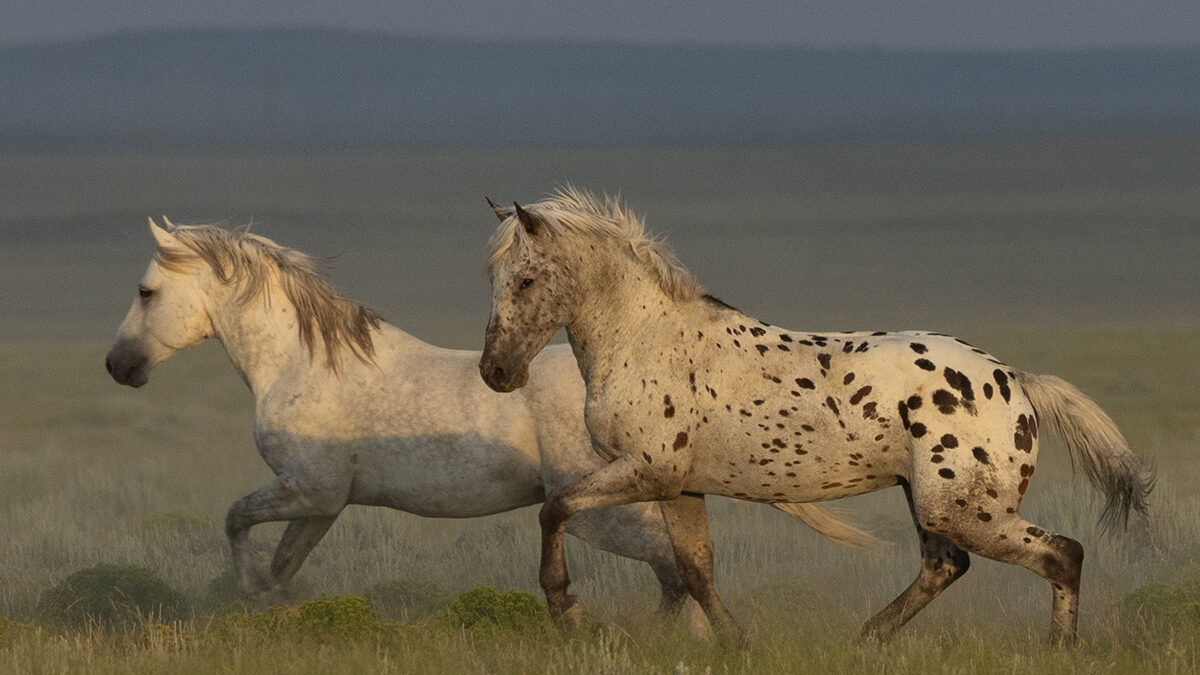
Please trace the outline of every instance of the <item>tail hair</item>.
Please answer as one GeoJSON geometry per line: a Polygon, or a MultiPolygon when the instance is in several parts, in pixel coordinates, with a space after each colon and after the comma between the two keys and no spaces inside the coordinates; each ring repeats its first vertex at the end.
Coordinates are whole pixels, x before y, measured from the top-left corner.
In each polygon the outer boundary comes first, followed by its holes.
{"type": "Polygon", "coordinates": [[[1106,496],[1106,502],[1099,524],[1102,531],[1107,530],[1118,522],[1123,528],[1127,526],[1130,512],[1135,511],[1144,517],[1148,515],[1147,498],[1154,486],[1154,469],[1142,458],[1134,453],[1112,419],[1092,400],[1071,384],[1056,376],[1017,372],[1016,379],[1035,411],[1040,422],[1053,430],[1067,442],[1073,469],[1082,471],[1096,489],[1106,496]]]}
{"type": "Polygon", "coordinates": [[[772,506],[799,519],[811,528],[834,543],[854,549],[865,551],[876,551],[882,548],[885,542],[866,531],[843,519],[826,509],[811,503],[771,503],[772,506]]]}

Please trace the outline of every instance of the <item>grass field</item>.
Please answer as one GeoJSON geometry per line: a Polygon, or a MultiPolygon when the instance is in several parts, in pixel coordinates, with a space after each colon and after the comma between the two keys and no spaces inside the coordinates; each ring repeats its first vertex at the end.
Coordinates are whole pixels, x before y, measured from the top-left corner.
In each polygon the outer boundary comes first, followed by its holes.
{"type": "MultiPolygon", "coordinates": [[[[576,590],[603,631],[567,642],[537,634],[475,634],[416,621],[357,639],[326,641],[301,632],[271,635],[210,630],[226,609],[216,595],[230,565],[220,525],[228,504],[272,478],[251,443],[251,398],[217,344],[207,343],[159,367],[140,391],[119,387],[103,372],[103,356],[150,250],[140,219],[159,210],[243,221],[271,213],[261,232],[314,253],[345,251],[333,279],[418,335],[456,346],[478,346],[486,304],[486,281],[477,270],[490,223],[482,209],[483,180],[463,181],[479,204],[454,206],[426,224],[409,222],[436,202],[383,197],[388,169],[427,186],[548,156],[317,158],[315,170],[302,158],[0,158],[0,176],[42,191],[5,204],[0,215],[0,272],[7,290],[0,350],[0,615],[18,623],[0,623],[0,670],[16,672],[1049,672],[1195,672],[1200,666],[1200,615],[1192,606],[1165,623],[1120,612],[1122,598],[1151,582],[1179,587],[1200,581],[1200,467],[1192,458],[1200,437],[1200,290],[1195,269],[1194,176],[1177,173],[1200,159],[1196,144],[1050,144],[1041,147],[829,149],[787,162],[778,151],[595,154],[557,158],[554,171],[605,188],[629,165],[633,183],[692,166],[673,182],[627,195],[668,225],[684,261],[726,299],[785,327],[948,329],[1020,369],[1061,375],[1095,397],[1159,471],[1150,532],[1097,533],[1098,499],[1071,471],[1063,446],[1047,442],[1022,512],[1033,522],[1082,540],[1086,551],[1080,648],[1059,654],[1044,647],[1051,597],[1046,584],[1028,572],[975,558],[971,570],[885,648],[854,644],[859,624],[899,593],[917,572],[916,540],[900,492],[892,490],[843,502],[847,514],[892,543],[874,556],[836,548],[782,514],[758,505],[711,500],[719,589],[753,637],[748,652],[730,651],[655,621],[656,585],[648,568],[572,542],[568,553],[576,590]],[[70,573],[102,562],[144,565],[189,598],[190,616],[167,631],[148,625],[124,633],[39,626],[38,598],[70,573]],[[768,292],[763,267],[791,275],[788,289],[850,268],[845,286],[827,282],[815,293],[768,292]],[[227,192],[232,179],[217,178],[225,165],[267,172],[259,195],[227,192]],[[799,195],[753,181],[775,169],[789,179],[811,178],[799,195]],[[703,172],[720,165],[743,166],[723,188],[703,172]],[[944,261],[959,286],[929,272],[929,260],[944,261]],[[448,272],[427,260],[441,246],[454,259],[448,272]],[[455,217],[483,229],[466,235],[448,228],[455,217]],[[1011,279],[995,259],[1010,259],[1021,274],[1011,279]],[[751,226],[735,237],[727,229],[743,216],[751,226]],[[1067,235],[1049,225],[1065,217],[1076,231],[1067,235]],[[786,269],[788,251],[812,265],[786,269]],[[358,229],[327,229],[324,221],[357,223],[358,229]],[[312,181],[307,192],[280,176],[312,181]],[[998,168],[993,181],[977,178],[994,163],[998,168]],[[877,252],[873,267],[854,254],[877,252]]],[[[303,566],[299,586],[310,594],[357,595],[383,580],[408,579],[457,593],[481,585],[538,593],[536,512],[533,508],[471,521],[430,520],[380,509],[349,508],[303,566]]],[[[499,181],[500,189],[535,197],[553,184],[529,169],[499,181]]],[[[264,564],[280,527],[256,529],[264,564]]]]}

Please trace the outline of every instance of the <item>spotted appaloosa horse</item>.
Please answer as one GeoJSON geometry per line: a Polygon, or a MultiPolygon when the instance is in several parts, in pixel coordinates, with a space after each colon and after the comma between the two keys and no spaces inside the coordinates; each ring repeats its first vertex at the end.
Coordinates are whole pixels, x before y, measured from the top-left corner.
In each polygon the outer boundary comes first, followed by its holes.
{"type": "MultiPolygon", "coordinates": [[[[347,504],[385,506],[429,517],[475,517],[541,502],[546,494],[605,465],[593,451],[583,419],[584,386],[567,348],[550,349],[533,364],[534,377],[527,395],[512,398],[489,391],[476,375],[477,352],[442,349],[428,344],[380,320],[373,311],[337,293],[320,275],[314,258],[260,236],[208,226],[162,228],[150,222],[157,249],[107,359],[108,370],[119,383],[141,387],[153,366],[209,337],[219,339],[255,397],[254,442],[278,479],[234,503],[225,522],[241,590],[262,602],[287,599],[287,584],[347,504]],[[268,521],[289,521],[271,562],[269,579],[260,579],[250,554],[249,530],[268,521]]],[[[573,524],[572,533],[597,547],[649,563],[662,585],[662,609],[674,614],[689,604],[661,513],[651,504],[604,509],[573,524]]],[[[868,543],[866,534],[817,508],[801,511],[786,509],[835,541],[856,547],[868,543]]]]}
{"type": "Polygon", "coordinates": [[[575,622],[579,606],[566,592],[568,580],[562,543],[563,525],[573,514],[593,508],[649,500],[662,502],[687,587],[721,635],[741,643],[745,636],[718,598],[709,571],[691,562],[712,557],[705,539],[704,493],[775,504],[830,500],[901,485],[920,538],[921,571],[909,588],[863,626],[864,636],[886,639],[969,568],[968,552],[1026,567],[1050,581],[1053,592],[1051,641],[1062,644],[1075,640],[1082,552],[1080,543],[1024,520],[1018,510],[1036,465],[1040,425],[1064,435],[1074,462],[1107,497],[1106,519],[1124,523],[1131,509],[1144,514],[1152,481],[1113,423],[1094,402],[1060,378],[1021,372],[951,336],[924,332],[831,333],[788,330],[760,322],[708,295],[659,242],[647,237],[640,220],[616,202],[567,189],[544,201],[510,212],[493,206],[502,222],[493,238],[489,264],[494,303],[479,370],[493,389],[508,392],[524,385],[529,361],[564,325],[587,386],[586,422],[597,448],[612,462],[589,476],[550,495],[541,512],[544,539],[541,581],[554,617],[567,629],[575,622]]]}

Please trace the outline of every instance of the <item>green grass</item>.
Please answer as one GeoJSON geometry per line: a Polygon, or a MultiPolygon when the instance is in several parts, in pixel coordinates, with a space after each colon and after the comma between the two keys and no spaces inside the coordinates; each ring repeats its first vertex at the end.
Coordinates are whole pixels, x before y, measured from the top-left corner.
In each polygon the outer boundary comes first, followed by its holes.
{"type": "MultiPolygon", "coordinates": [[[[1156,461],[1160,484],[1153,497],[1153,549],[1133,533],[1097,534],[1098,499],[1085,484],[1071,478],[1064,447],[1047,442],[1023,512],[1036,523],[1080,539],[1086,548],[1080,648],[1060,655],[1044,648],[1049,610],[1049,588],[1028,572],[976,558],[970,573],[913,621],[896,643],[882,649],[853,643],[859,624],[907,585],[916,571],[916,541],[897,490],[844,501],[848,514],[893,543],[875,556],[835,548],[781,513],[756,505],[714,498],[711,508],[719,587],[734,612],[751,629],[752,645],[747,653],[731,652],[656,621],[657,587],[646,567],[571,541],[569,557],[575,584],[592,620],[613,626],[609,633],[566,642],[515,633],[502,639],[450,630],[431,621],[404,624],[395,631],[332,645],[285,633],[258,647],[236,631],[205,637],[207,626],[237,605],[219,601],[230,567],[220,524],[229,503],[272,478],[252,446],[250,397],[217,345],[207,344],[158,367],[146,389],[132,390],[114,385],[101,368],[105,345],[0,343],[0,365],[15,384],[0,391],[4,445],[0,460],[0,615],[19,622],[35,622],[41,594],[74,572],[102,562],[149,568],[190,600],[191,617],[147,638],[143,632],[8,626],[0,636],[0,668],[18,671],[185,672],[537,671],[730,672],[1102,672],[1194,670],[1198,654],[1193,623],[1163,639],[1162,622],[1121,620],[1122,598],[1151,582],[1180,586],[1200,580],[1200,501],[1191,486],[1200,478],[1193,457],[1200,430],[1200,392],[1189,384],[1200,378],[1200,332],[1170,329],[1020,331],[1007,328],[975,331],[963,337],[1022,369],[1060,374],[1094,396],[1120,424],[1134,447],[1156,461]]],[[[388,581],[458,593],[481,585],[536,593],[538,532],[533,508],[475,520],[430,520],[383,509],[350,507],[304,565],[298,586],[312,594],[361,595],[388,581]]],[[[281,528],[266,525],[253,533],[263,565],[281,528]]]]}

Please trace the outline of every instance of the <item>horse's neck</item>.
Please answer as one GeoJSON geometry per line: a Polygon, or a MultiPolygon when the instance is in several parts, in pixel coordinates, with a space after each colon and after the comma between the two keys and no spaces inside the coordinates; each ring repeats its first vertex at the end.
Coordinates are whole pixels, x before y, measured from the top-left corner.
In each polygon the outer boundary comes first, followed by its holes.
{"type": "Polygon", "coordinates": [[[589,390],[602,385],[607,377],[620,371],[625,363],[644,358],[647,340],[659,341],[679,332],[677,326],[686,319],[687,305],[671,298],[662,290],[654,273],[634,261],[618,257],[619,262],[611,268],[602,270],[582,286],[588,290],[575,318],[567,328],[568,336],[589,390]]]}
{"type": "MultiPolygon", "coordinates": [[[[299,357],[309,358],[307,349],[301,344],[297,327],[296,310],[277,287],[271,289],[243,304],[231,298],[219,298],[212,311],[215,335],[222,343],[239,374],[255,394],[259,395],[278,379],[290,362],[299,357]]],[[[315,358],[322,358],[321,350],[315,358]]]]}

